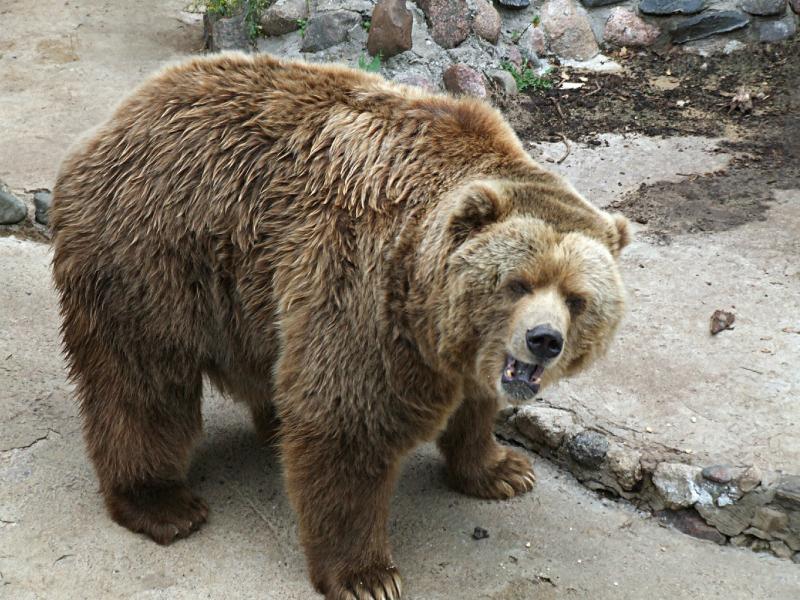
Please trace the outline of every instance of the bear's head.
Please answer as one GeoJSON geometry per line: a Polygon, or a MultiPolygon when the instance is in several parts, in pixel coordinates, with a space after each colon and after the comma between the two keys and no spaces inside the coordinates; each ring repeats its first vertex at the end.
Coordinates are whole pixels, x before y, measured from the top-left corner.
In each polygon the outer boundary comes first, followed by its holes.
{"type": "Polygon", "coordinates": [[[444,247],[436,332],[437,351],[441,359],[466,377],[466,384],[511,400],[529,399],[543,387],[582,369],[605,352],[623,315],[624,291],[616,260],[629,239],[628,220],[593,207],[559,177],[545,173],[534,182],[491,180],[472,183],[452,194],[438,215],[438,245],[444,247]]]}

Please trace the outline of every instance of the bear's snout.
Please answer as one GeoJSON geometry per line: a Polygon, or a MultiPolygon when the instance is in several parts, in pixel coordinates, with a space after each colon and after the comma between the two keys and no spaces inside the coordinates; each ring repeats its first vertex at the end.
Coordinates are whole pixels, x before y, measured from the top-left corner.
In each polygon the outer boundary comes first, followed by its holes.
{"type": "Polygon", "coordinates": [[[531,354],[544,363],[545,363],[559,356],[563,349],[564,340],[563,335],[549,324],[543,324],[530,329],[526,333],[526,344],[531,354]]]}

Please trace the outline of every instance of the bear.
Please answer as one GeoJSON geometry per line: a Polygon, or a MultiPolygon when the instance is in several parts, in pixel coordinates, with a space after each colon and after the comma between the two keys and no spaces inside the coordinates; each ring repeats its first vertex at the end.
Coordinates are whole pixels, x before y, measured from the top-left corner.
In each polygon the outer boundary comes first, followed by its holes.
{"type": "Polygon", "coordinates": [[[83,420],[85,441],[109,515],[119,524],[164,545],[188,535],[207,521],[208,507],[188,486],[186,476],[193,448],[201,433],[201,398],[206,382],[248,406],[259,438],[277,447],[313,587],[328,599],[401,598],[401,580],[388,543],[388,506],[403,458],[420,443],[435,440],[444,458],[448,481],[457,491],[480,498],[506,499],[531,490],[536,479],[528,457],[495,441],[492,424],[499,406],[535,395],[540,389],[585,367],[606,352],[624,311],[624,291],[617,260],[630,235],[627,220],[594,207],[564,180],[533,161],[501,114],[484,101],[430,93],[342,66],[286,61],[267,55],[223,54],[172,64],[147,80],[115,109],[111,118],[71,149],[58,173],[52,210],[54,283],[59,295],[63,344],[83,420]]]}

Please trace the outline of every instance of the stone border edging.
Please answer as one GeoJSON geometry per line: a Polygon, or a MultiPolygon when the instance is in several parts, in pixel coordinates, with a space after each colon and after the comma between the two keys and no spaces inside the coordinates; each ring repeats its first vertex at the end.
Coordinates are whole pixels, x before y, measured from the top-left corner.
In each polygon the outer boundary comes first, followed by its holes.
{"type": "Polygon", "coordinates": [[[715,465],[704,468],[681,461],[682,454],[674,450],[651,447],[636,448],[609,433],[581,423],[573,412],[541,402],[535,404],[502,409],[498,414],[495,431],[498,438],[523,446],[567,469],[588,488],[625,499],[685,533],[723,545],[746,547],[800,563],[800,476],[761,470],[754,466],[715,465]]]}

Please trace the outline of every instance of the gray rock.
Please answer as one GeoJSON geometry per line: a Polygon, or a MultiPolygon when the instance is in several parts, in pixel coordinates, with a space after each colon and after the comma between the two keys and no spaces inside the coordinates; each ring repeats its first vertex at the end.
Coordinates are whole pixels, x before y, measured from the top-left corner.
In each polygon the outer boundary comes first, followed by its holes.
{"type": "Polygon", "coordinates": [[[393,81],[405,85],[418,87],[427,92],[432,92],[437,91],[435,87],[428,79],[423,76],[411,73],[402,73],[394,77],[393,81]]]}
{"type": "Polygon", "coordinates": [[[763,540],[768,541],[772,539],[772,536],[760,529],[754,527],[750,527],[745,529],[743,533],[750,536],[763,540]]]}
{"type": "Polygon", "coordinates": [[[701,473],[704,478],[712,482],[724,484],[730,482],[733,478],[733,471],[731,467],[727,465],[713,465],[703,469],[701,473]]]}
{"type": "Polygon", "coordinates": [[[781,20],[763,20],[756,22],[755,27],[759,41],[765,43],[773,43],[786,40],[794,37],[797,32],[797,25],[794,18],[790,17],[789,19],[781,20]]]}
{"type": "Polygon", "coordinates": [[[605,6],[620,3],[626,0],[581,0],[581,2],[585,7],[589,8],[593,8],[605,6]]]}
{"type": "Polygon", "coordinates": [[[759,16],[776,16],[784,13],[786,8],[786,0],[743,0],[739,6],[747,13],[759,16]]]}
{"type": "Polygon", "coordinates": [[[624,490],[630,491],[637,485],[642,478],[641,455],[638,451],[614,445],[609,449],[606,457],[611,472],[617,481],[624,490]]]}
{"type": "Polygon", "coordinates": [[[600,433],[595,431],[588,430],[580,433],[571,438],[567,444],[567,448],[572,459],[579,464],[591,468],[596,468],[602,463],[606,456],[609,447],[609,443],[606,437],[600,433]]]}
{"type": "Polygon", "coordinates": [[[786,508],[795,511],[800,511],[800,476],[792,475],[786,475],[781,477],[776,489],[775,497],[777,502],[786,508]]]}
{"type": "Polygon", "coordinates": [[[651,15],[693,14],[701,12],[706,6],[706,0],[641,0],[639,7],[640,12],[651,15]]]}
{"type": "Polygon", "coordinates": [[[513,96],[518,93],[518,89],[516,81],[512,75],[507,71],[502,69],[490,70],[487,74],[490,80],[498,91],[505,96],[513,96]]]}
{"type": "Polygon", "coordinates": [[[275,2],[264,11],[260,20],[261,28],[264,34],[268,36],[279,36],[296,30],[300,28],[300,21],[309,17],[309,9],[308,0],[275,0],[275,2]]]}
{"type": "Polygon", "coordinates": [[[520,9],[528,7],[530,4],[530,0],[498,0],[498,4],[502,6],[507,8],[520,9]]]}
{"type": "Polygon", "coordinates": [[[52,193],[48,190],[40,190],[35,192],[33,197],[35,209],[35,221],[44,225],[49,225],[49,210],[52,204],[52,193]]]}
{"type": "Polygon", "coordinates": [[[795,13],[800,14],[800,0],[788,0],[788,2],[790,6],[795,13]]]}
{"type": "Polygon", "coordinates": [[[751,491],[757,487],[760,484],[762,476],[760,470],[755,466],[750,466],[738,477],[737,484],[740,490],[746,493],[751,491]]]}
{"type": "Polygon", "coordinates": [[[767,533],[773,533],[785,530],[788,524],[788,515],[773,508],[767,507],[759,507],[755,512],[752,521],[752,526],[767,533]]]}
{"type": "Polygon", "coordinates": [[[658,27],[648,24],[637,15],[623,8],[617,7],[612,10],[605,25],[603,36],[606,42],[624,47],[644,47],[652,45],[658,38],[660,34],[658,27]]]}
{"type": "Polygon", "coordinates": [[[248,30],[245,20],[245,12],[229,17],[221,17],[205,13],[204,18],[205,47],[214,52],[229,50],[237,50],[250,51],[251,45],[248,30]]]}
{"type": "Polygon", "coordinates": [[[730,538],[730,543],[732,546],[742,548],[750,546],[753,540],[750,536],[740,534],[730,538]]]}
{"type": "Polygon", "coordinates": [[[764,504],[769,501],[769,495],[759,492],[746,495],[740,502],[720,507],[709,504],[698,504],[694,507],[706,521],[723,533],[729,536],[737,536],[750,526],[756,511],[764,504]]]}
{"type": "Polygon", "coordinates": [[[573,0],[547,0],[542,7],[541,16],[541,24],[548,38],[550,50],[561,58],[583,61],[591,59],[599,53],[599,48],[586,13],[584,9],[578,7],[573,0]]]}
{"type": "Polygon", "coordinates": [[[332,12],[347,9],[367,16],[372,11],[375,4],[375,0],[307,0],[309,2],[313,2],[314,6],[312,12],[318,13],[325,12],[332,12]]]}
{"type": "Polygon", "coordinates": [[[663,462],[658,464],[652,476],[653,482],[668,508],[679,508],[691,506],[697,503],[710,505],[713,501],[709,493],[700,487],[697,482],[701,472],[700,467],[679,463],[671,463],[663,462]]]}
{"type": "Polygon", "coordinates": [[[497,42],[500,34],[501,24],[501,19],[499,14],[492,4],[486,0],[475,0],[476,11],[473,18],[472,27],[475,34],[493,44],[497,42]]]}
{"type": "Polygon", "coordinates": [[[771,550],[774,555],[780,558],[788,559],[792,557],[794,553],[784,542],[780,541],[771,541],[769,544],[771,550]]]}
{"type": "Polygon", "coordinates": [[[750,19],[745,14],[737,11],[710,11],[682,21],[675,25],[670,31],[671,42],[678,44],[705,38],[722,33],[733,31],[748,26],[750,19]]]}
{"type": "Polygon", "coordinates": [[[431,37],[437,44],[446,49],[453,48],[457,46],[465,40],[469,34],[470,28],[469,13],[466,0],[417,0],[417,3],[426,15],[431,37]]]}
{"type": "Polygon", "coordinates": [[[566,434],[576,426],[572,414],[567,411],[541,406],[528,405],[521,408],[513,418],[513,423],[517,430],[534,443],[555,449],[560,446],[566,434]]]}
{"type": "Polygon", "coordinates": [[[372,13],[371,24],[367,41],[367,47],[370,54],[374,56],[380,52],[383,58],[389,58],[412,48],[412,33],[413,19],[411,11],[406,8],[405,0],[380,0],[372,13]]]}
{"type": "Polygon", "coordinates": [[[14,195],[5,185],[0,183],[0,225],[15,224],[23,220],[27,215],[27,209],[25,203],[14,195]]]}
{"type": "Polygon", "coordinates": [[[792,557],[792,561],[795,563],[800,564],[800,552],[796,552],[792,557]]]}
{"type": "Polygon", "coordinates": [[[518,47],[523,58],[533,65],[538,65],[540,56],[541,58],[546,52],[546,45],[545,36],[543,28],[530,25],[521,36],[518,42],[518,47]]]}
{"type": "Polygon", "coordinates": [[[487,93],[483,78],[481,74],[465,64],[460,63],[451,66],[443,72],[443,81],[445,89],[457,95],[467,95],[482,98],[486,97],[487,93]]]}
{"type": "Polygon", "coordinates": [[[301,47],[302,52],[317,52],[347,41],[350,30],[361,25],[361,18],[360,13],[344,10],[316,14],[308,20],[301,47]]]}

